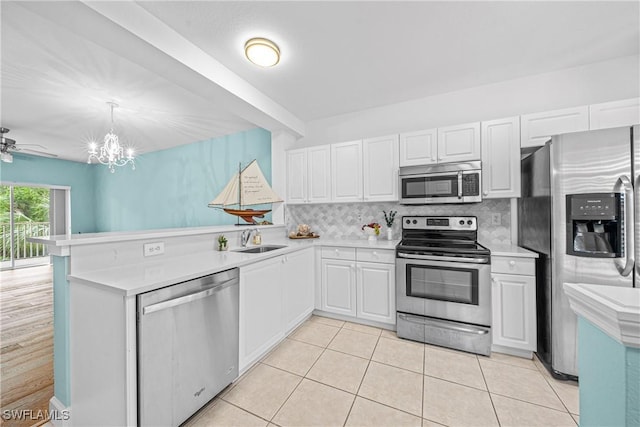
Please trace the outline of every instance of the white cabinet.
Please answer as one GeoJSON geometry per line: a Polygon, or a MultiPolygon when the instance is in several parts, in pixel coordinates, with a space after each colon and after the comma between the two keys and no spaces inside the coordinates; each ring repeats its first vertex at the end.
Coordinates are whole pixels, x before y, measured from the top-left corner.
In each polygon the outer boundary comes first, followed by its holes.
{"type": "Polygon", "coordinates": [[[399,156],[398,149],[398,135],[392,135],[390,136],[367,139],[363,140],[363,200],[368,202],[375,201],[398,201],[398,160],[399,156]]]}
{"type": "Polygon", "coordinates": [[[362,181],[363,177],[362,168],[362,141],[358,140],[344,143],[331,144],[331,184],[332,200],[339,202],[357,202],[362,201],[363,195],[363,190],[362,181]]]}
{"type": "Polygon", "coordinates": [[[299,149],[287,151],[287,161],[286,165],[287,169],[287,184],[286,197],[288,203],[305,203],[307,199],[307,149],[299,149]]]}
{"type": "Polygon", "coordinates": [[[283,316],[284,329],[285,333],[289,332],[305,319],[313,310],[314,306],[314,248],[310,248],[289,254],[283,256],[282,271],[283,295],[282,293],[283,316]]]}
{"type": "Polygon", "coordinates": [[[640,98],[633,98],[624,100],[595,104],[589,106],[589,122],[591,130],[635,125],[640,123],[640,98]]]}
{"type": "Polygon", "coordinates": [[[536,335],[536,295],[535,260],[531,258],[492,256],[492,307],[493,319],[492,324],[493,343],[492,350],[530,358],[537,348],[536,335]]]}
{"type": "Polygon", "coordinates": [[[282,283],[281,279],[282,263],[281,256],[249,265],[240,269],[240,302],[239,307],[240,319],[239,365],[241,369],[251,364],[273,345],[284,337],[282,318],[282,283]]]}
{"type": "Polygon", "coordinates": [[[386,323],[395,323],[395,264],[388,264],[365,262],[357,262],[357,269],[356,288],[357,302],[356,317],[386,323]]]}
{"type": "Polygon", "coordinates": [[[521,116],[521,147],[524,148],[540,146],[544,145],[552,136],[565,133],[583,131],[589,130],[589,106],[581,106],[572,108],[524,115],[521,116]]]}
{"type": "Polygon", "coordinates": [[[341,314],[352,316],[356,316],[356,280],[355,261],[328,259],[322,259],[322,309],[326,311],[341,314]]]}
{"type": "Polygon", "coordinates": [[[437,140],[438,150],[437,158],[439,163],[469,161],[478,160],[481,158],[480,139],[480,122],[451,126],[442,128],[438,128],[438,136],[437,140]]]}
{"type": "Polygon", "coordinates": [[[483,198],[509,198],[520,197],[521,192],[520,183],[520,117],[513,117],[503,119],[481,122],[482,150],[482,184],[483,198]]]}
{"type": "Polygon", "coordinates": [[[329,144],[307,148],[287,151],[287,202],[291,204],[329,202],[331,198],[331,153],[329,144]]]}
{"type": "Polygon", "coordinates": [[[399,139],[399,166],[406,166],[425,165],[437,163],[437,129],[431,129],[415,132],[401,133],[399,139]]]}
{"type": "Polygon", "coordinates": [[[321,310],[332,313],[389,324],[395,324],[395,256],[393,251],[362,248],[355,249],[351,248],[323,247],[321,257],[321,310]]]}
{"type": "Polygon", "coordinates": [[[314,268],[313,247],[304,250],[254,263],[240,268],[239,321],[239,367],[242,372],[278,342],[313,311],[314,268]]]}

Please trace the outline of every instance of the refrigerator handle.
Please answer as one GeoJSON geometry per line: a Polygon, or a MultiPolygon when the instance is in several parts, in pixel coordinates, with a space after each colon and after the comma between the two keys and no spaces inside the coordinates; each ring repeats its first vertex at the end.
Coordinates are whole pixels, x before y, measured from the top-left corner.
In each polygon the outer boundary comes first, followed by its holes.
{"type": "MultiPolygon", "coordinates": [[[[635,257],[636,279],[637,281],[640,276],[640,223],[639,219],[634,217],[635,235],[635,257]]],[[[638,174],[635,183],[634,188],[635,194],[634,215],[640,215],[640,205],[637,204],[640,202],[640,174],[638,174]]]]}
{"type": "Polygon", "coordinates": [[[624,265],[617,264],[618,270],[622,276],[627,276],[633,272],[635,260],[635,247],[634,230],[635,226],[634,215],[634,209],[635,205],[634,200],[634,191],[633,184],[627,176],[620,176],[619,181],[624,192],[624,215],[623,219],[624,229],[624,265]]]}

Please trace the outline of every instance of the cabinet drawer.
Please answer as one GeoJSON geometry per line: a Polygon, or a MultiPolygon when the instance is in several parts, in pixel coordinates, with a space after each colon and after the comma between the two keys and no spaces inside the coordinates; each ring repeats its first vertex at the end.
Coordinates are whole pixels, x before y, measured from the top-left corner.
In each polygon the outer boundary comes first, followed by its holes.
{"type": "Polygon", "coordinates": [[[491,269],[492,273],[500,273],[522,275],[528,275],[535,276],[535,259],[529,258],[512,257],[492,256],[491,261],[492,268],[491,269]]]}
{"type": "Polygon", "coordinates": [[[335,259],[350,260],[356,260],[356,248],[337,247],[333,247],[327,246],[329,247],[322,247],[321,254],[323,258],[335,259]]]}
{"type": "Polygon", "coordinates": [[[373,262],[393,264],[395,263],[395,251],[391,250],[362,248],[357,248],[357,261],[373,262]]]}

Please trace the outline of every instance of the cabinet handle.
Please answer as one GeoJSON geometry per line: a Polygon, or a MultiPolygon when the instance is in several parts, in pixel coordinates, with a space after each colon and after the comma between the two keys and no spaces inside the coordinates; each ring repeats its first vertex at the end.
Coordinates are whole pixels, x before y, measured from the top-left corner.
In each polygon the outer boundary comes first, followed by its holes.
{"type": "Polygon", "coordinates": [[[339,255],[339,250],[337,249],[335,249],[335,254],[338,255],[339,255]]]}
{"type": "Polygon", "coordinates": [[[488,191],[484,191],[483,194],[485,196],[486,196],[490,193],[488,191]]]}
{"type": "Polygon", "coordinates": [[[352,263],[350,266],[351,269],[354,269],[355,267],[354,263],[353,265],[352,263]]]}
{"type": "Polygon", "coordinates": [[[377,257],[378,256],[376,251],[373,251],[372,255],[375,257],[377,257]]]}
{"type": "Polygon", "coordinates": [[[513,267],[514,266],[516,265],[516,262],[512,260],[510,262],[509,260],[509,265],[513,267]]]}
{"type": "Polygon", "coordinates": [[[283,264],[286,262],[286,258],[284,256],[281,261],[283,264]]]}

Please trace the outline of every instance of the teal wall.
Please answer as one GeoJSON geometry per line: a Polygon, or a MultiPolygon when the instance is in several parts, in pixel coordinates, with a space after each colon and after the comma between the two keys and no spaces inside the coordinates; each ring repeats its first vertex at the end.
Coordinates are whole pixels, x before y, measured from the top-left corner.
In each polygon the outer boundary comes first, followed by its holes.
{"type": "Polygon", "coordinates": [[[596,426],[600,427],[611,426],[640,426],[640,349],[626,347],[583,318],[579,317],[578,330],[578,364],[580,380],[580,427],[587,427],[596,426]]]}
{"type": "Polygon", "coordinates": [[[96,170],[96,190],[100,196],[97,200],[96,231],[103,232],[235,224],[236,218],[219,210],[207,207],[208,202],[214,199],[237,170],[240,161],[244,167],[253,159],[257,160],[267,180],[271,183],[271,133],[263,129],[254,129],[245,132],[140,155],[136,159],[136,170],[131,170],[130,166],[119,168],[112,174],[105,166],[96,170]]]}
{"type": "Polygon", "coordinates": [[[19,154],[15,154],[13,163],[0,163],[0,181],[9,182],[67,186],[71,187],[71,233],[84,233],[96,231],[95,196],[95,179],[94,166],[83,163],[19,154]]]}
{"type": "Polygon", "coordinates": [[[54,396],[66,406],[70,406],[70,374],[69,343],[69,322],[68,318],[69,308],[69,284],[66,277],[69,273],[69,257],[53,256],[53,265],[54,268],[53,279],[54,329],[54,396]]]}

